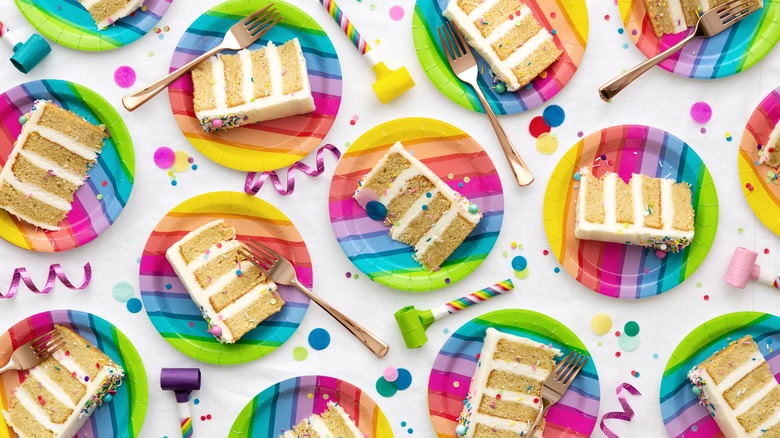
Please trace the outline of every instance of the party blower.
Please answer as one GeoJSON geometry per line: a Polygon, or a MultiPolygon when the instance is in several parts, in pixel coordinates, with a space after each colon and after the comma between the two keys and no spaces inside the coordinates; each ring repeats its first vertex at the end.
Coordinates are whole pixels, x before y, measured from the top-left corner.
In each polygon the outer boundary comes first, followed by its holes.
{"type": "Polygon", "coordinates": [[[319,0],[326,9],[345,34],[371,65],[376,77],[376,81],[372,86],[379,100],[384,104],[394,99],[416,85],[406,67],[402,67],[396,70],[392,70],[386,66],[383,62],[376,58],[369,45],[342,11],[336,4],[334,0],[319,0]]]}
{"type": "Polygon", "coordinates": [[[417,310],[412,306],[403,307],[394,314],[406,345],[409,349],[422,347],[427,341],[426,329],[435,321],[479,303],[512,290],[514,286],[511,278],[488,287],[430,310],[417,310]]]}
{"type": "Polygon", "coordinates": [[[734,253],[726,273],[725,281],[731,285],[744,290],[749,280],[756,280],[761,283],[776,288],[780,288],[780,276],[773,275],[769,270],[762,269],[756,262],[758,255],[757,253],[743,247],[738,247],[734,253]]]}
{"type": "Polygon", "coordinates": [[[189,438],[193,436],[192,417],[189,404],[189,396],[192,391],[201,389],[201,373],[199,368],[164,368],[161,370],[160,383],[162,390],[173,390],[175,394],[180,418],[181,430],[183,438],[189,438]]]}
{"type": "Polygon", "coordinates": [[[51,52],[51,48],[47,41],[38,34],[33,34],[27,41],[23,43],[14,36],[2,21],[0,21],[0,38],[14,53],[10,60],[13,65],[20,71],[25,74],[30,71],[51,52]]]}

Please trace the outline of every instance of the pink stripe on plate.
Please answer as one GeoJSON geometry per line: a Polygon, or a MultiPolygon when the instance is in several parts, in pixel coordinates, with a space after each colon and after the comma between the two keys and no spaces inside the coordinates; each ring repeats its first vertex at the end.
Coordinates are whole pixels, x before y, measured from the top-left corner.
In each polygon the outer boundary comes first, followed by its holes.
{"type": "MultiPolygon", "coordinates": [[[[72,210],[68,213],[66,217],[69,224],[69,229],[63,227],[62,231],[70,233],[79,246],[87,243],[93,239],[97,234],[93,228],[91,223],[90,216],[87,211],[90,207],[88,201],[86,207],[81,196],[75,196],[72,205],[72,210]]],[[[102,213],[99,215],[102,217],[102,213]]]]}
{"type": "Polygon", "coordinates": [[[164,255],[152,255],[146,254],[142,257],[140,271],[142,275],[164,275],[172,277],[176,275],[170,264],[167,260],[164,255]]]}
{"type": "MultiPolygon", "coordinates": [[[[714,432],[719,433],[720,431],[715,422],[709,414],[706,408],[696,403],[686,409],[681,413],[672,421],[666,424],[667,433],[672,437],[684,436],[686,432],[690,432],[690,427],[695,424],[699,428],[699,432],[702,432],[702,428],[712,430],[707,423],[712,423],[715,427],[714,432]]],[[[717,434],[701,434],[702,437],[714,436],[717,434]]]]}
{"type": "Polygon", "coordinates": [[[451,394],[459,397],[463,397],[468,393],[471,375],[464,375],[452,373],[442,374],[440,372],[433,370],[430,376],[429,383],[429,391],[435,391],[447,394],[451,394]],[[460,382],[460,384],[457,388],[453,387],[454,380],[460,382]]]}
{"type": "Polygon", "coordinates": [[[314,92],[312,94],[316,108],[315,111],[316,113],[335,117],[338,111],[340,103],[340,98],[337,98],[331,95],[314,92]]]}
{"type": "Polygon", "coordinates": [[[593,430],[596,418],[591,419],[586,417],[584,412],[566,405],[560,404],[555,404],[548,412],[545,418],[546,422],[561,425],[573,430],[584,436],[590,436],[593,430]]]}

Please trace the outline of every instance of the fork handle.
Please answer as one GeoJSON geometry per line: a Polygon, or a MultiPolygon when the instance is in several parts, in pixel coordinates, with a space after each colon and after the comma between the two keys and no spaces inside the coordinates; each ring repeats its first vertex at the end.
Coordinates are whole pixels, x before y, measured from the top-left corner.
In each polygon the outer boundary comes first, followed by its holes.
{"type": "Polygon", "coordinates": [[[183,66],[175,70],[159,80],[142,89],[133,92],[123,97],[122,101],[123,105],[128,111],[132,111],[139,107],[168,87],[174,81],[191,70],[197,65],[217,53],[224,49],[220,44],[219,46],[215,47],[183,66]]]}
{"type": "Polygon", "coordinates": [[[529,169],[506,134],[497,117],[486,100],[483,93],[477,83],[473,83],[472,87],[475,91],[494,129],[510,167],[517,181],[518,185],[523,186],[527,186],[533,182],[534,178],[529,169]]]}
{"type": "Polygon", "coordinates": [[[653,67],[654,67],[681,49],[697,36],[698,32],[694,31],[687,37],[665,51],[651,58],[618,76],[603,85],[599,89],[599,95],[603,101],[608,102],[616,95],[635,80],[653,67]]]}
{"type": "Polygon", "coordinates": [[[543,409],[539,413],[536,419],[524,436],[528,438],[533,438],[536,430],[549,409],[551,405],[550,403],[546,403],[543,399],[543,409]]]}
{"type": "Polygon", "coordinates": [[[19,366],[16,361],[12,357],[7,364],[1,367],[0,368],[0,375],[8,371],[15,370],[19,370],[19,366]]]}
{"type": "Polygon", "coordinates": [[[379,358],[385,356],[389,350],[389,345],[372,333],[342,313],[320,298],[299,282],[300,281],[294,280],[293,285],[307,295],[313,301],[333,317],[356,337],[379,358]]]}

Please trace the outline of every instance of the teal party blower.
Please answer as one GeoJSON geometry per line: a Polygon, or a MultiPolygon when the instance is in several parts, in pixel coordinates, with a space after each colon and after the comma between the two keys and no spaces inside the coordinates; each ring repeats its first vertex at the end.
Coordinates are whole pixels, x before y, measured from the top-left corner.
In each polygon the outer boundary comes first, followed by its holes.
{"type": "Polygon", "coordinates": [[[26,74],[30,71],[51,52],[51,48],[47,41],[38,34],[34,34],[24,43],[20,42],[10,31],[7,26],[0,21],[0,38],[15,54],[9,59],[13,65],[21,72],[26,74]]]}
{"type": "Polygon", "coordinates": [[[425,331],[433,322],[456,312],[512,290],[514,286],[511,278],[488,287],[430,310],[416,310],[413,305],[405,307],[397,311],[394,315],[406,345],[408,349],[419,348],[428,341],[425,331]]]}

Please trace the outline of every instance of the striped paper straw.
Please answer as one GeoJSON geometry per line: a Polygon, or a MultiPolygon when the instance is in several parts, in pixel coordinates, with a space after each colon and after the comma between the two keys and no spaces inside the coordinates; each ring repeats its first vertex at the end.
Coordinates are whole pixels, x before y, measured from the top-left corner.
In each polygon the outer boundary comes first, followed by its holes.
{"type": "Polygon", "coordinates": [[[320,0],[321,4],[325,7],[329,14],[340,27],[344,33],[361,53],[364,54],[371,49],[368,44],[352,23],[338,6],[334,0],[320,0]]]}
{"type": "Polygon", "coordinates": [[[0,37],[1,37],[8,32],[8,28],[0,21],[0,37]]]}
{"type": "Polygon", "coordinates": [[[453,314],[466,308],[510,291],[514,288],[511,278],[503,281],[458,299],[452,301],[446,304],[449,314],[453,314]]]}

